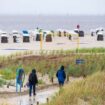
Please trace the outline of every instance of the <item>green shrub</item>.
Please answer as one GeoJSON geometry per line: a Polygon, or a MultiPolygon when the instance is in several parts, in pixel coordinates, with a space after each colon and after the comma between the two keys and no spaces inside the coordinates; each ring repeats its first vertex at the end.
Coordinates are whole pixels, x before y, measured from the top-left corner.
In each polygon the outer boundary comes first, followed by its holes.
{"type": "Polygon", "coordinates": [[[2,87],[5,83],[6,85],[6,81],[4,79],[0,78],[0,87],[2,87]]]}
{"type": "Polygon", "coordinates": [[[38,84],[45,84],[45,82],[41,79],[39,79],[38,82],[38,84]]]}
{"type": "Polygon", "coordinates": [[[11,69],[6,68],[6,69],[3,70],[2,69],[1,74],[3,78],[8,80],[13,79],[14,79],[15,75],[11,69]]]}

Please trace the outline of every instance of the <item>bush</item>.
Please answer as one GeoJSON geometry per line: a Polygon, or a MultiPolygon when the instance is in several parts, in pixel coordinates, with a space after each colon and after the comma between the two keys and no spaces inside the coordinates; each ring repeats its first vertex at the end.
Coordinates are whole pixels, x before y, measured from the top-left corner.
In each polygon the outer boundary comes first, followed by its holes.
{"type": "Polygon", "coordinates": [[[39,79],[38,82],[38,84],[45,84],[45,82],[41,79],[39,79]]]}
{"type": "Polygon", "coordinates": [[[4,79],[0,78],[0,87],[2,87],[5,83],[6,85],[6,81],[4,79]]]}
{"type": "Polygon", "coordinates": [[[7,68],[3,70],[1,70],[1,74],[3,78],[9,80],[14,78],[15,76],[15,75],[11,69],[7,69],[7,68]]]}

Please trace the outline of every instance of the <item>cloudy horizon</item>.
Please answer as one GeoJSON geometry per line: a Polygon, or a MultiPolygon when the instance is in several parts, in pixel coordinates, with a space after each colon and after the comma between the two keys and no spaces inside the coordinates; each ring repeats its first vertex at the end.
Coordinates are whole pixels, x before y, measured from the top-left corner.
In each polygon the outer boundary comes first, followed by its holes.
{"type": "Polygon", "coordinates": [[[0,0],[0,15],[66,15],[70,16],[75,15],[105,15],[105,8],[104,3],[105,5],[105,0],[86,0],[88,1],[82,0],[53,0],[26,0],[28,1],[24,0],[0,0]]]}

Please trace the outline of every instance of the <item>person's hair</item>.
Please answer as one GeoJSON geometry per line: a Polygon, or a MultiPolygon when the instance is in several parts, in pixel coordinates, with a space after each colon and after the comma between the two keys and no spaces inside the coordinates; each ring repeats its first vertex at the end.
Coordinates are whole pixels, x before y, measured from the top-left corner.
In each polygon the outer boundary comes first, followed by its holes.
{"type": "Polygon", "coordinates": [[[32,73],[36,73],[36,70],[34,69],[32,69],[32,73]]]}
{"type": "Polygon", "coordinates": [[[61,69],[64,70],[64,66],[62,64],[61,69]]]}

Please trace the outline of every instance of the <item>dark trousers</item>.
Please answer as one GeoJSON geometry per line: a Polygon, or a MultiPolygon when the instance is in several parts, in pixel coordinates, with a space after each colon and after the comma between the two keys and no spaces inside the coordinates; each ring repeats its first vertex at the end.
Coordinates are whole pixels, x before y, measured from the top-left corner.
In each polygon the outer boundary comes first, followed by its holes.
{"type": "Polygon", "coordinates": [[[64,81],[59,81],[59,85],[60,87],[64,85],[64,81]]]}
{"type": "Polygon", "coordinates": [[[33,85],[34,84],[29,84],[29,96],[33,95],[32,94],[32,90],[33,92],[34,97],[36,95],[35,90],[36,92],[36,85],[35,84],[33,85]]]}

